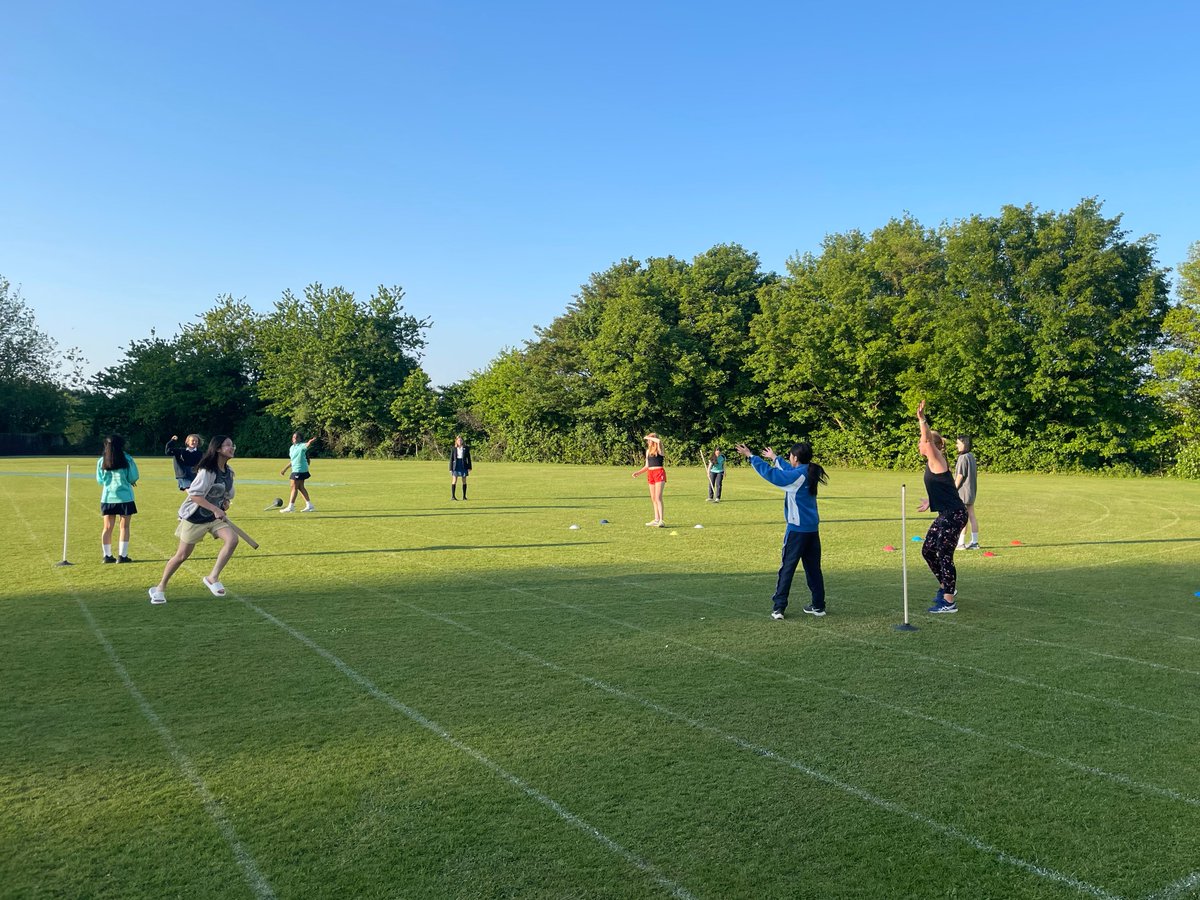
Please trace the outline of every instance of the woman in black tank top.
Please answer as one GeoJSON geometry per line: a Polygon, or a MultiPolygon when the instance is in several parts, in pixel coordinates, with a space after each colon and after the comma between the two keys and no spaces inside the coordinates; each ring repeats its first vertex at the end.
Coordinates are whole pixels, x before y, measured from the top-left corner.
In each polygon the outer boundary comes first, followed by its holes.
{"type": "Polygon", "coordinates": [[[654,514],[653,520],[645,524],[651,527],[664,527],[663,518],[663,492],[666,478],[661,440],[655,432],[651,432],[644,437],[647,445],[646,456],[646,464],[640,469],[633,473],[634,479],[645,472],[646,476],[654,514]]]}
{"type": "Polygon", "coordinates": [[[933,613],[956,613],[957,575],[953,560],[958,537],[967,521],[967,511],[957,492],[944,451],[944,440],[940,434],[929,427],[925,414],[925,400],[921,400],[917,412],[920,434],[919,451],[926,461],[924,476],[927,497],[919,506],[920,511],[933,511],[939,513],[927,532],[922,548],[922,555],[940,585],[929,611],[933,613]]]}

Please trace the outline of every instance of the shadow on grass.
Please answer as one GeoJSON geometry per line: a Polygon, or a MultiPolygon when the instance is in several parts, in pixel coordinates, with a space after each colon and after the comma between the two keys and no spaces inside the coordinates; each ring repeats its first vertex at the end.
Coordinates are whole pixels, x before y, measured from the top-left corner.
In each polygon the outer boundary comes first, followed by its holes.
{"type": "Polygon", "coordinates": [[[576,510],[584,507],[577,505],[551,505],[477,506],[469,505],[458,508],[463,512],[452,509],[441,511],[417,512],[370,512],[339,514],[320,514],[317,518],[322,520],[341,519],[404,518],[416,518],[458,516],[468,512],[484,512],[490,514],[502,514],[519,512],[527,510],[576,510]]]}
{"type": "MultiPolygon", "coordinates": [[[[573,547],[605,544],[601,541],[580,541],[578,542],[566,542],[527,544],[471,545],[439,545],[416,547],[379,548],[365,549],[312,551],[291,553],[257,553],[258,557],[267,558],[358,555],[367,554],[395,554],[452,551],[529,549],[573,547]]],[[[242,560],[255,557],[241,556],[242,560]]]]}
{"type": "Polygon", "coordinates": [[[999,545],[995,548],[984,548],[987,549],[997,549],[1001,546],[1008,550],[1017,551],[1028,549],[1058,548],[1082,546],[1123,545],[1158,544],[1187,543],[1200,543],[1200,537],[1186,537],[1182,538],[1152,539],[1127,539],[1092,541],[1072,541],[1057,543],[1023,543],[1015,546],[1005,545],[999,545]]]}

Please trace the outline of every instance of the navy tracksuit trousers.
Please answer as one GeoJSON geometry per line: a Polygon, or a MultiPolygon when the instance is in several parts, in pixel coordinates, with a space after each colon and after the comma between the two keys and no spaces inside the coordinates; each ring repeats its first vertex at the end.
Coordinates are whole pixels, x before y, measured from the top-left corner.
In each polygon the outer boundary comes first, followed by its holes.
{"type": "Polygon", "coordinates": [[[782,553],[782,561],[778,576],[777,586],[773,598],[773,609],[781,612],[786,609],[792,582],[798,564],[802,563],[808,587],[812,596],[811,604],[814,609],[821,610],[825,609],[825,590],[823,576],[821,569],[821,546],[819,532],[803,532],[787,531],[785,535],[782,553]]]}

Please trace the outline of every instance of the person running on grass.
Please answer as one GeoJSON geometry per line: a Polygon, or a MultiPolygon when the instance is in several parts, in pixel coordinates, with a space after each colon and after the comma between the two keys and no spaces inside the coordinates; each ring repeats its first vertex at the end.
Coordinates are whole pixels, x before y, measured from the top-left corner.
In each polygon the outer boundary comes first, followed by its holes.
{"type": "Polygon", "coordinates": [[[646,472],[648,486],[653,508],[654,519],[645,524],[650,527],[664,527],[663,514],[663,494],[666,478],[662,445],[661,440],[656,433],[652,432],[644,437],[647,445],[645,465],[631,475],[635,478],[646,472]]]}
{"type": "Polygon", "coordinates": [[[471,457],[469,448],[465,444],[463,439],[460,435],[455,437],[454,445],[450,452],[449,469],[452,478],[451,493],[452,500],[457,500],[456,488],[460,478],[462,483],[462,500],[467,501],[467,479],[472,467],[471,457]]]}
{"type": "Polygon", "coordinates": [[[930,613],[955,613],[958,609],[956,603],[957,575],[953,559],[958,537],[968,520],[967,510],[957,491],[945,454],[943,436],[929,427],[925,414],[926,403],[923,398],[919,404],[917,414],[920,432],[919,451],[926,461],[924,476],[927,498],[920,503],[919,511],[932,511],[939,513],[929,528],[922,546],[922,555],[939,584],[930,613]]]}
{"type": "Polygon", "coordinates": [[[102,487],[101,499],[103,564],[132,563],[128,555],[130,536],[131,516],[137,513],[133,490],[140,475],[135,460],[124,451],[124,441],[122,436],[114,434],[105,438],[103,455],[97,462],[96,479],[102,487]],[[120,520],[120,540],[117,558],[112,555],[112,535],[118,516],[120,520]]]}
{"type": "Polygon", "coordinates": [[[314,512],[315,508],[304,483],[310,476],[308,458],[308,450],[317,439],[316,437],[311,438],[306,442],[302,441],[300,433],[292,433],[292,444],[289,450],[290,462],[281,469],[280,475],[288,474],[290,468],[291,489],[287,505],[280,510],[281,514],[294,512],[294,503],[298,492],[304,497],[306,504],[301,512],[314,512]]]}
{"type": "Polygon", "coordinates": [[[807,442],[798,442],[791,447],[786,461],[780,459],[769,446],[762,451],[764,459],[754,455],[744,443],[736,446],[737,452],[748,459],[757,473],[770,483],[785,490],[784,507],[786,526],[780,567],[773,601],[772,619],[782,620],[789,601],[790,589],[798,563],[802,563],[812,601],[802,609],[804,613],[820,617],[826,614],[825,588],[821,564],[821,545],[819,531],[819,518],[816,499],[818,484],[828,484],[828,476],[820,465],[812,461],[813,449],[807,442]]]}
{"type": "Polygon", "coordinates": [[[970,542],[966,541],[966,528],[960,534],[956,549],[979,550],[978,536],[979,527],[974,508],[977,491],[977,463],[972,451],[974,441],[970,435],[961,435],[957,438],[956,446],[958,453],[955,466],[955,485],[961,499],[966,508],[970,525],[970,542]]]}
{"type": "Polygon", "coordinates": [[[204,452],[200,447],[202,439],[199,434],[192,433],[187,436],[183,447],[177,446],[178,436],[173,434],[165,448],[165,455],[173,457],[173,467],[178,486],[180,491],[186,491],[195,477],[195,467],[204,452]]]}
{"type": "Polygon", "coordinates": [[[234,470],[228,465],[235,454],[235,445],[230,437],[216,434],[210,441],[207,450],[197,464],[197,475],[188,489],[187,497],[178,510],[179,524],[174,534],[180,539],[177,551],[165,566],[160,582],[149,589],[150,603],[157,605],[166,603],[165,589],[170,578],[190,556],[198,543],[209,534],[223,543],[212,569],[201,581],[214,596],[225,596],[226,590],[220,579],[221,572],[232,556],[240,539],[227,521],[225,513],[234,497],[234,470]]]}

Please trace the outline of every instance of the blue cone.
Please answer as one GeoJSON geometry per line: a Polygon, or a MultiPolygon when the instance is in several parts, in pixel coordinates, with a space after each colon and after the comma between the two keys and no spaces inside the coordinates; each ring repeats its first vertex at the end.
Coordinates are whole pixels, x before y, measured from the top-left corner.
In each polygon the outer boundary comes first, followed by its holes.
{"type": "Polygon", "coordinates": [[[921,542],[922,538],[918,535],[914,535],[911,539],[912,542],[921,542]]]}

